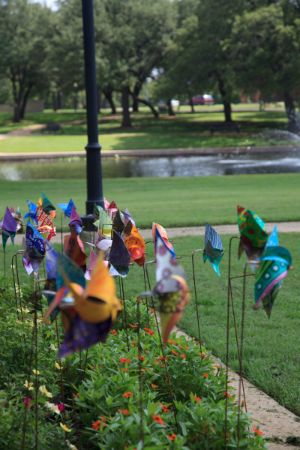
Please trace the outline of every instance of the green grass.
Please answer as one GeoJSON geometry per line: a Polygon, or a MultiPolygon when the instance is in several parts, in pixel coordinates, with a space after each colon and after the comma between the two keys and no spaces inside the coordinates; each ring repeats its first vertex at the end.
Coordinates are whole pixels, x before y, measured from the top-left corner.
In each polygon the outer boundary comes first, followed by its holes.
{"type": "MultiPolygon", "coordinates": [[[[219,177],[141,178],[104,179],[104,194],[110,200],[114,199],[121,209],[128,207],[140,227],[150,227],[153,221],[160,222],[166,226],[195,226],[209,222],[215,224],[236,223],[236,205],[240,204],[255,211],[266,221],[285,221],[300,220],[299,202],[300,188],[300,174],[271,174],[269,175],[246,175],[219,177]]],[[[14,182],[6,181],[0,181],[0,211],[4,211],[6,206],[19,206],[23,212],[27,209],[26,204],[26,199],[36,200],[42,191],[55,203],[68,201],[71,196],[77,205],[79,212],[83,214],[86,197],[86,184],[84,180],[58,179],[56,180],[39,180],[14,182]]]]}
{"type": "MultiPolygon", "coordinates": [[[[196,114],[190,114],[185,106],[174,118],[163,114],[159,120],[155,120],[150,114],[143,109],[140,113],[132,115],[133,119],[133,127],[129,130],[120,128],[121,118],[120,114],[111,117],[105,110],[100,116],[100,141],[104,150],[184,148],[235,146],[258,146],[289,145],[291,141],[279,140],[273,137],[262,136],[261,132],[266,129],[285,129],[286,125],[285,113],[281,110],[260,112],[256,110],[239,110],[237,104],[237,111],[233,113],[233,119],[240,124],[241,132],[237,133],[233,131],[219,130],[211,134],[211,127],[224,121],[223,114],[220,105],[215,105],[211,109],[198,107],[196,114]]],[[[74,112],[68,111],[55,113],[47,111],[43,113],[28,114],[26,121],[18,125],[12,124],[7,114],[0,114],[0,133],[6,133],[18,127],[35,123],[44,124],[55,121],[61,125],[61,130],[54,134],[39,132],[35,133],[30,136],[18,136],[0,141],[0,152],[9,153],[76,151],[83,150],[86,143],[86,134],[85,115],[84,111],[74,112]]]]}
{"type": "MultiPolygon", "coordinates": [[[[246,308],[244,350],[244,370],[247,378],[286,407],[300,415],[300,393],[299,350],[300,340],[299,336],[300,318],[299,287],[300,234],[283,234],[280,238],[280,243],[291,250],[293,258],[293,270],[290,270],[276,299],[270,320],[263,310],[256,311],[252,310],[254,277],[248,277],[246,288],[246,308]]],[[[223,236],[225,255],[221,263],[221,278],[217,277],[209,263],[203,264],[202,257],[202,252],[197,253],[196,260],[196,280],[200,313],[201,337],[208,349],[224,361],[226,351],[227,269],[229,236],[223,236]]],[[[195,237],[175,238],[173,242],[177,255],[185,269],[189,286],[191,291],[191,298],[180,325],[190,335],[198,337],[198,328],[196,318],[193,287],[191,254],[194,249],[203,248],[203,237],[195,237]]],[[[134,264],[124,283],[126,298],[129,299],[136,296],[145,289],[142,269],[134,264]]],[[[240,329],[242,294],[242,283],[235,280],[233,284],[234,303],[239,335],[240,329]]],[[[233,369],[238,370],[237,353],[233,323],[231,318],[230,337],[230,365],[233,369]]],[[[237,257],[237,239],[233,245],[232,260],[232,276],[238,276],[242,274],[245,261],[244,257],[238,262],[237,257]]],[[[19,247],[7,245],[7,269],[12,256],[19,247]]],[[[152,260],[153,246],[150,242],[147,246],[147,260],[152,260]]],[[[149,264],[149,273],[152,286],[154,285],[154,266],[149,264]]],[[[21,282],[28,280],[20,263],[19,267],[21,282]]],[[[3,256],[0,251],[0,270],[3,274],[3,256]]]]}

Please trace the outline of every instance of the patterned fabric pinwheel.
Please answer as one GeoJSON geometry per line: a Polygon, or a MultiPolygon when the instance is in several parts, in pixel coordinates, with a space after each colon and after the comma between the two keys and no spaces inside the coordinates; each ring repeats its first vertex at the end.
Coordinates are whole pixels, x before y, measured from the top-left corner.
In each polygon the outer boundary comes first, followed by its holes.
{"type": "Polygon", "coordinates": [[[189,299],[189,292],[183,269],[178,264],[166,242],[162,239],[158,230],[156,230],[156,285],[153,290],[153,294],[158,297],[158,308],[160,315],[160,320],[163,342],[166,343],[172,329],[180,319],[183,313],[185,307],[189,299]]]}
{"type": "Polygon", "coordinates": [[[46,314],[45,319],[47,319],[55,307],[59,305],[62,313],[63,323],[65,331],[65,338],[59,350],[59,357],[64,357],[73,352],[81,349],[85,349],[99,342],[104,342],[106,339],[113,322],[116,318],[118,313],[122,308],[120,302],[116,296],[116,289],[114,281],[110,274],[101,257],[98,260],[90,281],[85,289],[85,280],[82,271],[64,255],[59,261],[59,270],[60,276],[64,281],[64,287],[58,290],[55,300],[52,303],[46,314]]]}
{"type": "Polygon", "coordinates": [[[254,212],[250,210],[247,210],[239,205],[237,208],[238,216],[238,225],[240,233],[240,243],[239,247],[238,256],[240,258],[244,250],[248,259],[255,259],[259,257],[262,253],[265,247],[268,237],[266,230],[265,225],[261,218],[254,212]]]}
{"type": "Polygon", "coordinates": [[[124,242],[120,234],[114,231],[111,249],[110,248],[109,261],[111,268],[110,272],[113,276],[115,274],[123,277],[127,275],[129,271],[130,258],[130,254],[126,247],[124,242]]]}
{"type": "Polygon", "coordinates": [[[152,235],[154,243],[154,249],[156,253],[156,244],[157,236],[158,236],[162,239],[169,250],[174,257],[176,257],[175,251],[173,246],[169,240],[167,234],[167,233],[164,227],[157,223],[153,223],[152,226],[152,235]]]}
{"type": "Polygon", "coordinates": [[[205,229],[204,247],[203,256],[204,263],[208,259],[215,271],[220,277],[220,270],[219,265],[224,254],[224,252],[221,238],[211,225],[206,224],[205,229]]]}
{"type": "Polygon", "coordinates": [[[32,226],[29,221],[26,226],[25,241],[25,252],[23,258],[23,264],[26,271],[29,276],[32,273],[38,273],[40,265],[41,264],[46,253],[46,249],[45,244],[43,237],[34,226],[32,226]]]}
{"type": "Polygon", "coordinates": [[[11,213],[8,207],[7,206],[6,211],[3,220],[1,224],[2,234],[2,241],[3,249],[5,250],[7,242],[10,237],[11,240],[13,244],[14,242],[14,238],[16,234],[17,228],[17,222],[11,213]]]}
{"type": "Polygon", "coordinates": [[[86,267],[86,261],[87,257],[85,252],[84,245],[79,235],[82,230],[82,222],[80,217],[77,212],[75,207],[73,205],[72,211],[70,217],[69,228],[70,226],[70,233],[64,237],[64,250],[67,256],[79,266],[85,273],[86,267]]]}
{"type": "Polygon", "coordinates": [[[254,309],[258,309],[262,303],[268,317],[270,318],[273,305],[276,297],[282,285],[283,280],[287,275],[289,269],[292,263],[292,258],[290,252],[285,248],[279,245],[277,227],[275,227],[269,238],[264,252],[260,259],[260,267],[256,274],[255,291],[255,302],[254,309]]]}
{"type": "Polygon", "coordinates": [[[28,208],[29,211],[24,215],[24,219],[28,219],[32,220],[36,224],[38,223],[37,214],[37,205],[36,205],[32,202],[29,200],[27,200],[28,208]]]}
{"type": "Polygon", "coordinates": [[[125,232],[125,237],[124,239],[125,245],[130,254],[131,259],[140,266],[143,266],[145,262],[145,242],[143,238],[139,232],[136,226],[131,223],[130,227],[128,227],[129,221],[126,227],[128,229],[130,228],[130,231],[127,235],[125,232]]]}
{"type": "Polygon", "coordinates": [[[66,217],[70,217],[71,215],[72,210],[75,205],[72,199],[70,199],[68,203],[62,203],[58,204],[58,206],[63,212],[66,217]]]}

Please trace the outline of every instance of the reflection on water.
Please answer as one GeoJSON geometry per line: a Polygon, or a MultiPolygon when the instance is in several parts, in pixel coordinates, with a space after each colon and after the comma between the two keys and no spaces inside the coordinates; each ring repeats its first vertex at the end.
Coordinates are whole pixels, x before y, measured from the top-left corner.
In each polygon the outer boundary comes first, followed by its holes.
{"type": "MultiPolygon", "coordinates": [[[[102,164],[103,176],[107,178],[124,177],[159,177],[224,175],[274,173],[293,172],[300,172],[300,151],[295,151],[288,154],[284,153],[257,155],[223,156],[225,155],[207,156],[173,157],[143,158],[102,158],[102,164]]],[[[85,178],[86,171],[84,159],[76,158],[61,158],[50,160],[40,160],[6,163],[0,163],[0,179],[16,181],[26,179],[85,178]]]]}

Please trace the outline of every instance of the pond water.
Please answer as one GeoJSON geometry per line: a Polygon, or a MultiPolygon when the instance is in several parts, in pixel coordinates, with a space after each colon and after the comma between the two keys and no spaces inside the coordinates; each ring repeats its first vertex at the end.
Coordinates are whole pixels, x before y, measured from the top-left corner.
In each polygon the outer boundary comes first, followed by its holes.
{"type": "MultiPolygon", "coordinates": [[[[300,150],[294,150],[283,153],[256,155],[236,155],[226,156],[222,155],[210,156],[169,157],[143,158],[132,157],[106,158],[102,159],[103,176],[107,178],[124,177],[158,177],[191,176],[227,175],[250,174],[275,173],[300,172],[300,150]]],[[[85,178],[85,158],[61,158],[59,159],[36,160],[17,162],[0,162],[0,179],[16,181],[26,179],[85,178]]]]}

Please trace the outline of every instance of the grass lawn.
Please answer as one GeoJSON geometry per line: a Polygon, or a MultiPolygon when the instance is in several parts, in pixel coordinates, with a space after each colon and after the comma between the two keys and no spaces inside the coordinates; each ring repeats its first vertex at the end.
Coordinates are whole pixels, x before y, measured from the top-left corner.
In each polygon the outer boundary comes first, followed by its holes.
{"type": "MultiPolygon", "coordinates": [[[[293,269],[289,273],[275,302],[270,320],[263,310],[252,311],[254,278],[248,278],[247,285],[245,332],[244,349],[244,366],[246,377],[255,384],[281,403],[299,415],[300,411],[300,375],[299,368],[300,360],[299,348],[300,344],[299,329],[300,325],[299,278],[300,242],[300,234],[285,234],[280,237],[280,243],[291,250],[293,258],[293,269]]],[[[209,263],[203,264],[201,252],[197,254],[196,263],[196,279],[201,320],[201,337],[208,349],[221,358],[225,359],[226,344],[227,265],[229,236],[224,236],[223,241],[225,255],[221,263],[221,278],[217,277],[209,263]]],[[[173,242],[177,255],[186,271],[188,282],[191,292],[191,299],[181,322],[181,327],[193,336],[198,336],[193,290],[191,256],[194,249],[203,247],[203,237],[175,238],[173,242]]],[[[134,264],[125,282],[125,291],[127,300],[134,297],[145,289],[142,269],[134,264]]],[[[231,319],[230,338],[230,364],[236,371],[238,367],[237,356],[233,325],[231,319]]],[[[235,310],[238,324],[240,324],[241,302],[241,282],[233,284],[235,310]]],[[[237,261],[237,240],[233,247],[233,258],[232,275],[238,275],[242,274],[245,257],[237,261]]],[[[7,264],[18,247],[7,245],[7,264]]],[[[150,242],[147,246],[147,259],[151,261],[153,253],[153,246],[150,242]]],[[[149,272],[152,286],[154,282],[154,265],[149,265],[149,272]]],[[[20,266],[21,279],[23,283],[27,280],[24,269],[20,266]]],[[[0,256],[0,273],[3,273],[2,250],[0,256]]]]}
{"type": "MultiPolygon", "coordinates": [[[[100,140],[103,150],[181,148],[215,147],[230,146],[259,146],[288,145],[292,142],[260,134],[266,129],[285,129],[286,125],[285,113],[281,109],[261,112],[251,109],[246,110],[236,105],[237,111],[233,113],[233,119],[240,124],[240,132],[216,129],[212,135],[211,128],[221,123],[224,119],[220,105],[216,105],[210,109],[206,107],[198,108],[196,114],[191,114],[185,107],[174,117],[170,117],[164,114],[156,121],[144,108],[139,114],[133,114],[133,127],[128,130],[120,128],[121,118],[120,114],[113,116],[108,115],[106,110],[100,117],[100,140]]],[[[47,111],[43,113],[28,114],[26,120],[20,124],[12,124],[7,114],[0,114],[0,133],[6,133],[18,127],[36,123],[58,122],[61,126],[61,130],[54,134],[40,132],[27,136],[16,136],[0,141],[0,152],[10,153],[74,151],[82,151],[86,143],[86,134],[85,115],[84,111],[74,112],[69,111],[55,113],[47,111]]]]}
{"type": "MultiPolygon", "coordinates": [[[[104,179],[104,195],[111,200],[115,200],[121,209],[129,208],[139,227],[143,228],[150,227],[153,221],[161,223],[165,226],[194,226],[203,224],[207,222],[214,224],[236,223],[236,205],[240,204],[255,211],[266,221],[285,221],[300,220],[300,212],[298,207],[300,192],[300,174],[272,174],[268,175],[247,175],[219,177],[169,178],[138,178],[104,179]]],[[[0,211],[4,211],[6,206],[20,206],[22,212],[27,211],[26,199],[36,201],[41,192],[45,192],[54,204],[67,201],[72,197],[80,213],[84,214],[84,206],[86,198],[86,185],[84,180],[60,179],[53,180],[31,180],[17,182],[5,181],[0,181],[0,211]]]]}

